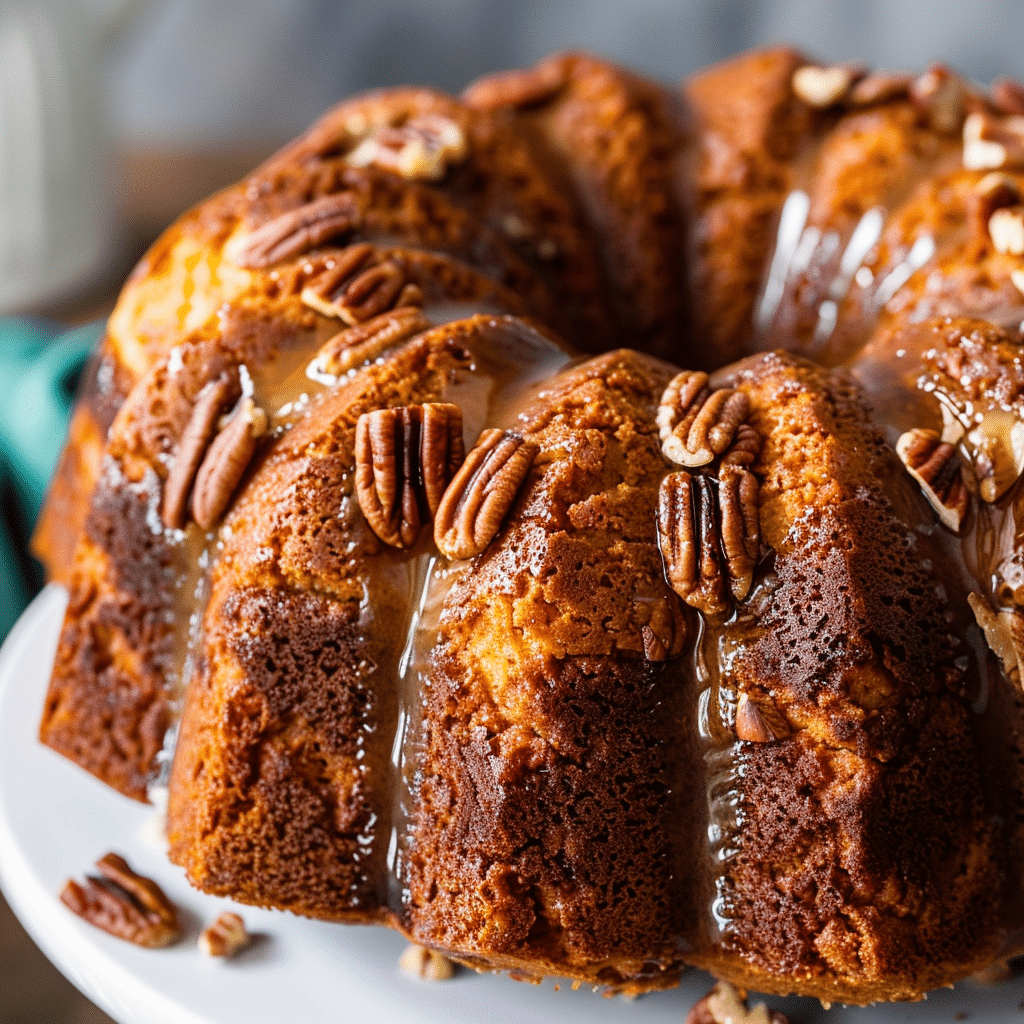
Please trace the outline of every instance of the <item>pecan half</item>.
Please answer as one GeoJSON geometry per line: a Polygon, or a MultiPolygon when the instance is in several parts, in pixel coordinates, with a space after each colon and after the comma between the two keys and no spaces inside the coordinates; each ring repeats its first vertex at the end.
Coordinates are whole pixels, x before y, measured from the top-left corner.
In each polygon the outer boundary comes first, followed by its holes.
{"type": "Polygon", "coordinates": [[[235,490],[256,451],[258,439],[266,433],[269,423],[266,413],[254,404],[251,398],[245,397],[227,423],[210,445],[197,474],[192,494],[191,508],[193,517],[202,530],[209,530],[226,509],[235,490]]]}
{"type": "Polygon", "coordinates": [[[231,958],[249,943],[249,938],[242,916],[232,912],[224,912],[209,926],[201,934],[198,940],[198,948],[208,956],[222,958],[231,958]]]}
{"type": "MultiPolygon", "coordinates": [[[[404,270],[391,260],[365,267],[374,250],[368,245],[351,246],[320,275],[302,289],[301,298],[304,303],[326,316],[340,318],[350,325],[355,325],[377,316],[399,303],[402,295],[416,299],[416,293],[408,293],[404,270]]],[[[422,292],[414,286],[419,293],[418,298],[422,303],[422,292]]]]}
{"type": "Polygon", "coordinates": [[[430,329],[431,323],[419,308],[411,306],[397,308],[392,311],[341,331],[326,342],[314,358],[307,372],[310,377],[328,376],[339,377],[350,369],[375,358],[387,349],[417,334],[430,329]]]}
{"type": "Polygon", "coordinates": [[[664,560],[668,582],[684,601],[710,616],[721,616],[729,611],[730,606],[722,564],[715,497],[711,482],[702,476],[680,471],[667,475],[662,482],[659,495],[658,529],[660,547],[664,560]]]}
{"type": "Polygon", "coordinates": [[[475,556],[484,550],[497,533],[531,467],[539,449],[514,432],[495,428],[483,432],[445,492],[436,516],[434,532],[435,542],[441,553],[450,559],[463,559],[475,556]]]}
{"type": "Polygon", "coordinates": [[[464,90],[462,98],[466,104],[477,109],[490,110],[505,106],[523,108],[538,105],[552,99],[564,88],[566,81],[564,65],[560,61],[546,63],[530,69],[509,71],[495,74],[479,79],[464,90]]]}
{"type": "Polygon", "coordinates": [[[778,1011],[769,1011],[764,1004],[759,1004],[753,1009],[748,1009],[746,998],[729,982],[719,981],[708,993],[691,1008],[685,1019],[684,1024],[790,1024],[789,1017],[778,1011]]]}
{"type": "Polygon", "coordinates": [[[940,435],[935,430],[916,428],[901,435],[896,444],[897,453],[910,474],[920,485],[923,493],[939,516],[942,523],[952,530],[958,531],[969,506],[969,493],[964,480],[962,462],[956,448],[951,444],[942,441],[940,435]]]}
{"type": "Polygon", "coordinates": [[[358,201],[353,193],[339,193],[319,198],[278,216],[245,236],[230,248],[228,256],[237,266],[248,269],[261,269],[302,254],[330,239],[352,232],[358,227],[361,219],[358,201]]]}
{"type": "Polygon", "coordinates": [[[912,81],[909,88],[910,99],[933,130],[947,134],[955,134],[964,122],[968,92],[965,82],[957,75],[944,65],[936,64],[912,81]]]}
{"type": "Polygon", "coordinates": [[[737,600],[745,599],[750,590],[759,550],[759,486],[755,475],[739,466],[733,464],[721,467],[719,474],[719,486],[718,501],[720,510],[722,551],[725,557],[731,590],[737,600]]]}
{"type": "Polygon", "coordinates": [[[667,385],[659,404],[657,419],[663,452],[668,459],[680,465],[698,467],[707,464],[729,447],[739,427],[749,413],[749,400],[746,394],[730,389],[710,390],[708,374],[697,371],[682,371],[667,385]]]}
{"type": "Polygon", "coordinates": [[[988,112],[972,112],[963,123],[963,163],[965,168],[972,170],[987,170],[1005,168],[1024,168],[1024,117],[1016,116],[998,117],[988,112]]]}
{"type": "Polygon", "coordinates": [[[980,593],[969,593],[968,600],[978,626],[982,629],[987,645],[1000,660],[1005,674],[1020,690],[1024,691],[1024,613],[1014,609],[1001,609],[995,612],[980,593]]]}
{"type": "Polygon", "coordinates": [[[775,706],[765,699],[751,697],[746,694],[741,694],[737,705],[735,725],[736,735],[740,740],[761,743],[770,742],[784,738],[789,735],[788,722],[775,706]]]}
{"type": "Polygon", "coordinates": [[[876,71],[855,83],[850,91],[848,99],[853,106],[870,106],[907,96],[914,76],[898,72],[876,71]]]}
{"type": "Polygon", "coordinates": [[[1019,81],[1008,78],[1002,78],[994,80],[990,88],[990,96],[992,104],[1000,113],[1012,115],[1024,115],[1024,86],[1019,81]]]}
{"type": "Polygon", "coordinates": [[[437,113],[425,113],[411,117],[400,127],[386,126],[379,129],[357,146],[346,158],[350,165],[356,167],[374,165],[394,171],[406,179],[436,181],[442,180],[450,166],[464,161],[470,152],[464,131],[454,120],[437,113]]]}
{"type": "Polygon", "coordinates": [[[226,374],[207,384],[200,392],[193,406],[192,413],[175,450],[168,476],[164,484],[161,517],[165,526],[172,529],[182,529],[187,521],[188,498],[201,463],[216,432],[219,419],[228,403],[237,391],[237,383],[226,374]]]}
{"type": "Polygon", "coordinates": [[[1024,471],[1024,423],[1013,414],[1004,410],[992,410],[984,415],[978,425],[966,435],[966,443],[972,455],[973,467],[978,480],[980,497],[985,501],[991,503],[998,501],[1016,482],[1024,471]]]}
{"type": "Polygon", "coordinates": [[[85,886],[69,878],[60,894],[60,899],[70,910],[91,924],[119,938],[147,948],[157,948],[172,944],[180,935],[177,909],[154,881],[133,871],[124,859],[113,853],[108,853],[95,864],[103,877],[87,876],[85,886]]]}
{"type": "Polygon", "coordinates": [[[825,67],[807,65],[795,70],[791,83],[794,94],[810,106],[819,109],[828,108],[846,99],[856,79],[863,76],[862,70],[859,75],[857,69],[844,65],[825,67]]]}
{"type": "Polygon", "coordinates": [[[454,976],[454,964],[443,955],[416,944],[409,944],[399,958],[399,968],[407,976],[430,982],[441,982],[449,980],[454,976]]]}
{"type": "Polygon", "coordinates": [[[749,424],[740,424],[733,441],[722,457],[720,465],[723,468],[727,466],[735,466],[748,469],[753,465],[760,453],[762,442],[760,434],[749,424]]]}
{"type": "Polygon", "coordinates": [[[362,414],[357,422],[355,487],[357,499],[369,526],[380,539],[391,546],[406,548],[414,543],[424,520],[429,515],[436,515],[441,498],[464,458],[461,411],[456,406],[440,402],[421,405],[379,410],[362,414]]]}

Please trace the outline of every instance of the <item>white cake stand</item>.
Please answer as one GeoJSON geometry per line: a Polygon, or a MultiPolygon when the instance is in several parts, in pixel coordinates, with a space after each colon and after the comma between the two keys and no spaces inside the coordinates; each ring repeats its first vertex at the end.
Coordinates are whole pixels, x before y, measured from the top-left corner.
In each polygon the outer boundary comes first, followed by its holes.
{"type": "MultiPolygon", "coordinates": [[[[429,984],[405,978],[396,965],[404,940],[383,929],[338,926],[250,908],[238,908],[258,940],[231,962],[212,961],[198,950],[195,941],[203,925],[232,904],[194,891],[164,856],[152,810],[121,797],[37,742],[36,731],[66,599],[63,589],[51,586],[26,611],[0,652],[0,886],[17,916],[48,957],[80,990],[122,1024],[280,1024],[295,1021],[449,1024],[460,1021],[494,1024],[578,1024],[621,1020],[637,1024],[681,1024],[690,1005],[711,986],[708,976],[688,972],[680,989],[627,1002],[548,983],[537,987],[464,971],[445,984],[429,984]],[[82,875],[108,849],[122,853],[136,869],[155,878],[182,910],[187,934],[174,948],[153,951],[137,948],[90,927],[66,910],[55,897],[66,877],[82,875]]],[[[767,1000],[800,1024],[860,1024],[903,1021],[952,1023],[965,1013],[972,1024],[1003,1024],[1020,1018],[1024,981],[989,988],[964,985],[932,995],[927,1002],[862,1009],[835,1007],[827,1012],[810,999],[767,1000]]]]}

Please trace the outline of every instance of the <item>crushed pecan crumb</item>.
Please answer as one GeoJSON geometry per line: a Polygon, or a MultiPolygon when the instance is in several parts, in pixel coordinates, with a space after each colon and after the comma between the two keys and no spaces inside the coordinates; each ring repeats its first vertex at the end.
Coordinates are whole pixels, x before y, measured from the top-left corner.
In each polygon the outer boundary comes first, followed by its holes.
{"type": "Polygon", "coordinates": [[[177,908],[154,881],[133,871],[123,858],[113,853],[108,853],[95,863],[102,877],[88,876],[84,885],[70,878],[60,893],[60,899],[70,910],[91,924],[121,939],[146,948],[159,948],[175,942],[180,934],[177,908]]]}
{"type": "Polygon", "coordinates": [[[435,542],[442,554],[451,559],[465,559],[481,553],[496,535],[513,504],[538,452],[537,446],[525,440],[515,432],[495,428],[484,431],[445,491],[435,519],[435,542]]]}

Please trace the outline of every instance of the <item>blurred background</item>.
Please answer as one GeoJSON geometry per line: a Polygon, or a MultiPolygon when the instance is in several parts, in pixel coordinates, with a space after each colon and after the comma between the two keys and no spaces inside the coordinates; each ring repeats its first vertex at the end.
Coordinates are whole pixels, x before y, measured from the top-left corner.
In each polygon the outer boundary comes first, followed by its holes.
{"type": "MultiPolygon", "coordinates": [[[[553,49],[587,48],[669,83],[742,49],[777,41],[794,42],[824,61],[859,60],[876,67],[917,69],[943,59],[980,84],[1002,75],[1024,77],[1024,4],[1016,0],[874,0],[564,0],[560,2],[441,0],[0,0],[0,529],[0,637],[39,581],[24,548],[49,466],[59,447],[76,364],[100,329],[125,275],[158,232],[182,210],[241,175],[349,92],[412,82],[454,91],[491,69],[529,65],[553,49]]],[[[107,1021],[49,967],[0,900],[0,1024],[107,1021]]]]}

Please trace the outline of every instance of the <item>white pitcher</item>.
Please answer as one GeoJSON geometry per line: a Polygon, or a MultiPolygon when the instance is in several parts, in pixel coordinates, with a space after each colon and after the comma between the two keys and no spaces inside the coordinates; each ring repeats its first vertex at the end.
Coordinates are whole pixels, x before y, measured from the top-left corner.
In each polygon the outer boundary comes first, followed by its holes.
{"type": "Polygon", "coordinates": [[[103,53],[114,31],[136,5],[130,0],[0,0],[0,313],[27,311],[82,286],[102,271],[111,258],[114,232],[110,138],[103,100],[103,53]]]}

